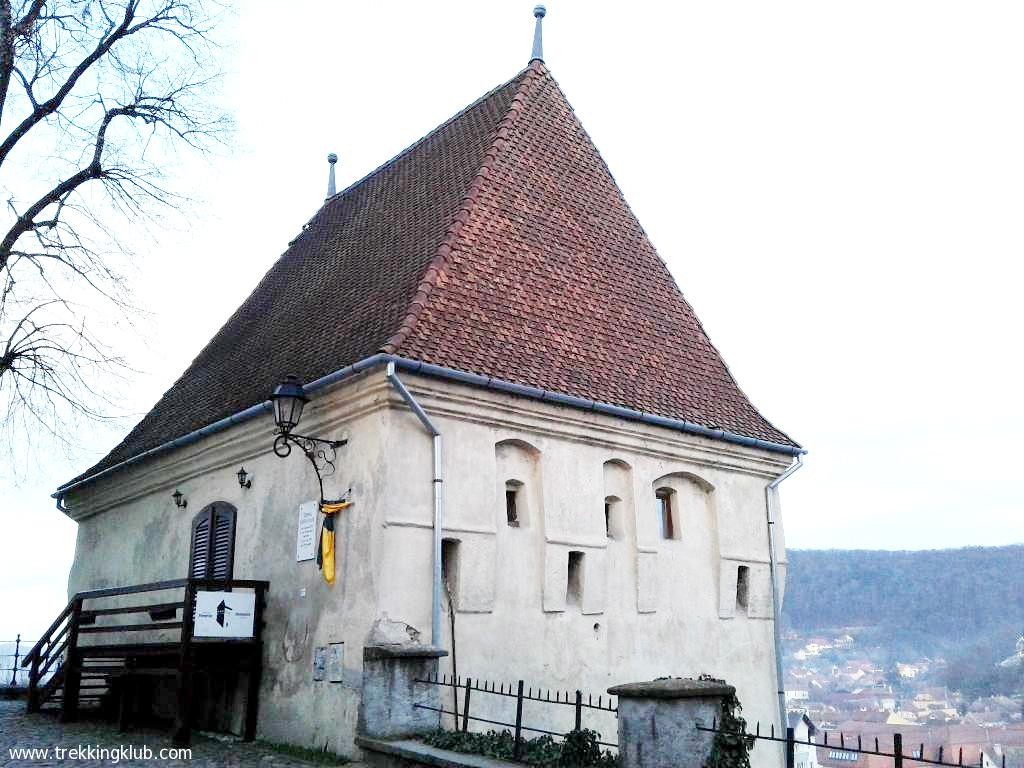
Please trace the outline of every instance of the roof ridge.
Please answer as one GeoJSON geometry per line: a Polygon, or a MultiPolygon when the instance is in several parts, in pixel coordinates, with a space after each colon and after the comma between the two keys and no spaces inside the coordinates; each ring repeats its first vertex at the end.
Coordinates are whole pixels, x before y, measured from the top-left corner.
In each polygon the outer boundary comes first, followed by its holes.
{"type": "Polygon", "coordinates": [[[516,77],[523,76],[505,114],[496,125],[495,134],[467,190],[459,207],[433,257],[427,266],[409,303],[408,310],[395,333],[381,346],[380,351],[392,354],[396,353],[415,326],[442,269],[445,265],[462,228],[476,203],[478,193],[488,178],[494,161],[498,154],[508,142],[507,137],[513,125],[521,112],[525,102],[525,91],[536,79],[548,73],[542,61],[534,60],[516,77]]]}

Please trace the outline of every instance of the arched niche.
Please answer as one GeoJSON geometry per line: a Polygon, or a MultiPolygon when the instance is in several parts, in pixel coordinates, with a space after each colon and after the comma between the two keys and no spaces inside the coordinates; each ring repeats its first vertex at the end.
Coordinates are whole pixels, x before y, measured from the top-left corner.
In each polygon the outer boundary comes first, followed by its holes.
{"type": "Polygon", "coordinates": [[[603,509],[604,529],[608,539],[612,541],[623,541],[631,535],[633,528],[631,518],[634,508],[632,467],[622,459],[612,458],[603,463],[603,509]]]}
{"type": "Polygon", "coordinates": [[[497,525],[512,528],[526,528],[536,523],[539,512],[540,486],[540,449],[519,438],[501,440],[495,443],[495,457],[497,488],[497,525]]]}
{"type": "Polygon", "coordinates": [[[655,518],[660,538],[667,540],[682,540],[688,537],[692,540],[717,539],[717,529],[712,501],[714,487],[709,481],[690,472],[680,471],[663,475],[652,482],[649,505],[655,518]]]}

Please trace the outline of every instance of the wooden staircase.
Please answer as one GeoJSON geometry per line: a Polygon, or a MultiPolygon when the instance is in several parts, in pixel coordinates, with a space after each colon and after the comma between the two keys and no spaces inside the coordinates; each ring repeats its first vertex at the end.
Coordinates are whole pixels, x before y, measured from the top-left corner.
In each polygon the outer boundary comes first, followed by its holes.
{"type": "Polygon", "coordinates": [[[28,692],[28,712],[58,708],[63,721],[73,720],[80,710],[99,709],[111,712],[119,708],[125,723],[125,702],[133,685],[143,678],[171,678],[174,682],[178,704],[175,722],[175,742],[185,744],[189,743],[193,700],[192,673],[206,666],[234,666],[249,672],[245,735],[250,741],[255,735],[257,703],[262,659],[262,613],[269,582],[244,580],[183,579],[76,593],[21,663],[30,668],[28,692]],[[247,589],[257,593],[253,637],[239,640],[211,640],[192,636],[196,594],[200,590],[230,591],[247,589]],[[113,642],[95,643],[92,637],[107,634],[113,642]],[[131,597],[142,594],[150,595],[148,600],[131,597]],[[146,638],[141,642],[128,641],[138,637],[146,638]],[[130,623],[118,623],[127,616],[130,623]]]}

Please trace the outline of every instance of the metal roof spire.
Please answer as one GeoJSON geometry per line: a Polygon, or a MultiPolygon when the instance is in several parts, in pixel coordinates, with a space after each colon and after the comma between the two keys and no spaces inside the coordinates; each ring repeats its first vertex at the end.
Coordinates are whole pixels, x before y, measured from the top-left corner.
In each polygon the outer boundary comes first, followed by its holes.
{"type": "Polygon", "coordinates": [[[536,19],[535,33],[534,34],[531,61],[536,60],[543,61],[542,28],[542,21],[546,14],[546,8],[542,5],[537,5],[534,9],[533,13],[536,19]]]}
{"type": "Polygon", "coordinates": [[[336,193],[335,168],[338,158],[336,154],[332,152],[327,157],[329,165],[329,175],[327,191],[327,198],[334,196],[336,193]]]}

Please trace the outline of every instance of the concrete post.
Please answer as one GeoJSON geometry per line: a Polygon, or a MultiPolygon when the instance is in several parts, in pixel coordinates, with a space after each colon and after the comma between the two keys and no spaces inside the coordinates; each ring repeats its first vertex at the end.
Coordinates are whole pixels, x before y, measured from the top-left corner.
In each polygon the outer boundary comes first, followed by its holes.
{"type": "Polygon", "coordinates": [[[716,719],[720,722],[722,700],[735,693],[734,687],[720,682],[676,678],[614,686],[607,691],[618,698],[618,738],[622,768],[677,768],[681,766],[701,767],[710,755],[714,738],[713,733],[696,729],[698,725],[710,728],[716,719]]]}
{"type": "Polygon", "coordinates": [[[364,646],[363,657],[363,682],[358,721],[358,734],[372,738],[385,739],[402,738],[436,729],[440,723],[440,713],[413,706],[418,703],[440,709],[442,687],[435,685],[414,683],[416,679],[427,679],[435,677],[438,671],[438,659],[447,655],[447,651],[436,647],[412,644],[364,646]]]}

